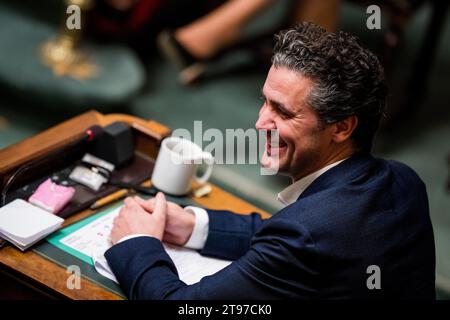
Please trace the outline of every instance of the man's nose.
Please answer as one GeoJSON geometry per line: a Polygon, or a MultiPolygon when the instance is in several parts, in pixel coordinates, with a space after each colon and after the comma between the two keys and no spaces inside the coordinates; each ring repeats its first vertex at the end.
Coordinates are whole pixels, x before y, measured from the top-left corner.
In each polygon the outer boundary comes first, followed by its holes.
{"type": "Polygon", "coordinates": [[[258,130],[266,130],[275,129],[276,127],[272,116],[271,118],[271,113],[270,108],[266,105],[264,104],[261,108],[259,113],[259,117],[257,121],[256,120],[255,128],[258,130]]]}

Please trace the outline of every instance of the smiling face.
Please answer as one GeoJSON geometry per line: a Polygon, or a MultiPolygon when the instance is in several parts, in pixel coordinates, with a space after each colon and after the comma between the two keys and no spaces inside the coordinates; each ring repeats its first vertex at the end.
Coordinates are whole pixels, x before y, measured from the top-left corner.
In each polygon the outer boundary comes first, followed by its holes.
{"type": "Polygon", "coordinates": [[[328,164],[333,156],[334,147],[333,134],[333,126],[328,126],[323,124],[314,110],[306,104],[306,99],[313,86],[312,80],[286,68],[272,66],[269,72],[262,91],[264,103],[260,110],[258,119],[256,123],[256,129],[261,130],[277,129],[279,134],[279,146],[271,145],[270,140],[270,134],[267,135],[266,147],[262,161],[262,166],[274,168],[276,156],[278,159],[278,171],[297,180],[319,169],[328,164]]]}

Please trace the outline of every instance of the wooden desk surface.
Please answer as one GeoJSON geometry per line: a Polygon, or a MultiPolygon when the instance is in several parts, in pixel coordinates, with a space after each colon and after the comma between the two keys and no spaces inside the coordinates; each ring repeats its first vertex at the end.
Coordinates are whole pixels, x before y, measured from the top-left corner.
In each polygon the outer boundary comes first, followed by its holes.
{"type": "MultiPolygon", "coordinates": [[[[35,136],[4,149],[0,151],[0,179],[0,190],[4,185],[5,181],[14,169],[27,162],[59,148],[74,140],[89,127],[96,124],[104,126],[116,121],[124,121],[128,123],[143,136],[137,140],[137,148],[141,151],[156,157],[160,141],[166,136],[170,134],[170,130],[166,127],[153,121],[148,121],[130,116],[117,114],[109,115],[103,115],[95,111],[91,111],[76,117],[35,136]]],[[[69,275],[65,269],[33,252],[28,251],[24,253],[12,246],[7,246],[0,250],[0,271],[34,290],[38,291],[49,297],[76,299],[122,299],[118,296],[82,277],[81,283],[81,289],[68,289],[66,283],[69,275]]],[[[257,211],[267,218],[269,214],[217,187],[212,185],[212,193],[202,198],[195,198],[195,201],[204,206],[213,209],[225,209],[244,214],[257,211]]],[[[64,227],[95,213],[91,210],[86,210],[66,219],[64,227]]]]}

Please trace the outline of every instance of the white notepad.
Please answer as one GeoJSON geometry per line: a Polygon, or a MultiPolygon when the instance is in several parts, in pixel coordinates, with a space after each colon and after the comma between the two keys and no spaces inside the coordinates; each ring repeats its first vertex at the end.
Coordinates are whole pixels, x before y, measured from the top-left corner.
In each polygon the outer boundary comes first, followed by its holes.
{"type": "Polygon", "coordinates": [[[54,215],[23,200],[18,199],[0,208],[0,236],[10,242],[23,251],[25,250],[35,243],[59,228],[64,221],[64,219],[54,215]]]}

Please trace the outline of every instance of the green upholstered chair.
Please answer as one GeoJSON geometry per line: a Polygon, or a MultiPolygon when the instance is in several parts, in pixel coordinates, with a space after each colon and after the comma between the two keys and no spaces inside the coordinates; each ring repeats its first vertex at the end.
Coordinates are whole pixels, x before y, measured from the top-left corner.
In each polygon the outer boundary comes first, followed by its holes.
{"type": "Polygon", "coordinates": [[[59,23],[65,12],[62,1],[56,1],[25,1],[26,5],[22,4],[17,5],[0,1],[0,41],[2,49],[0,53],[0,86],[10,94],[18,98],[23,99],[40,107],[44,106],[54,108],[71,108],[75,112],[93,108],[106,112],[111,107],[126,104],[142,87],[145,81],[145,74],[141,64],[134,53],[129,48],[118,45],[102,45],[86,42],[81,43],[96,71],[93,77],[79,80],[69,75],[57,75],[47,66],[43,63],[40,57],[40,48],[43,43],[57,36],[60,28],[59,23]],[[48,18],[50,11],[53,18],[48,18]]]}

